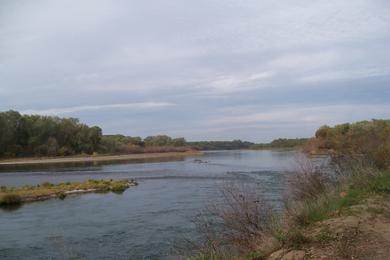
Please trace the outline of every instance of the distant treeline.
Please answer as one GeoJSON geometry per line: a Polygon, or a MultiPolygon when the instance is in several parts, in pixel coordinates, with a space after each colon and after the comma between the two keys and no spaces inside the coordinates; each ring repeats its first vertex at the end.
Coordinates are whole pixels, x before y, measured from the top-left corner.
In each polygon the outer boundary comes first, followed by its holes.
{"type": "Polygon", "coordinates": [[[292,139],[282,138],[278,138],[280,139],[276,139],[269,143],[265,143],[255,144],[250,147],[253,149],[268,149],[279,148],[283,149],[292,148],[296,148],[302,146],[307,142],[308,138],[298,138],[292,139]]]}
{"type": "Polygon", "coordinates": [[[207,141],[191,142],[187,142],[187,146],[188,145],[195,149],[202,150],[223,150],[246,149],[274,149],[278,148],[282,149],[291,148],[296,148],[304,145],[308,139],[306,138],[289,139],[285,138],[276,139],[269,143],[258,143],[258,144],[250,142],[238,140],[230,141],[207,141]]]}
{"type": "Polygon", "coordinates": [[[166,135],[150,136],[143,139],[140,137],[131,137],[120,135],[103,135],[101,128],[96,126],[90,127],[85,124],[80,123],[78,119],[72,118],[62,118],[50,116],[28,115],[22,115],[15,111],[8,111],[6,112],[0,112],[0,157],[5,158],[35,156],[63,156],[81,154],[106,153],[112,154],[119,153],[167,152],[168,151],[183,151],[188,149],[184,138],[172,138],[166,135]]]}
{"type": "Polygon", "coordinates": [[[383,168],[390,168],[390,120],[372,120],[370,121],[364,121],[353,123],[348,123],[337,125],[333,127],[323,126],[316,131],[314,138],[307,142],[306,151],[313,153],[324,151],[339,155],[364,155],[378,167],[383,168]]]}
{"type": "Polygon", "coordinates": [[[100,151],[103,153],[116,154],[137,153],[160,152],[175,152],[186,151],[190,149],[187,145],[185,138],[172,138],[166,135],[149,136],[144,139],[140,137],[133,137],[121,135],[104,135],[102,138],[101,147],[100,151]]]}
{"type": "Polygon", "coordinates": [[[224,150],[245,149],[249,149],[252,145],[253,147],[254,143],[238,140],[233,140],[235,141],[203,141],[191,142],[187,142],[187,145],[195,149],[200,150],[224,150]]]}
{"type": "Polygon", "coordinates": [[[202,150],[222,150],[245,149],[291,148],[302,145],[307,139],[278,139],[266,144],[257,144],[250,142],[238,140],[230,141],[210,141],[188,142],[183,138],[172,138],[166,135],[149,136],[143,139],[140,137],[133,137],[122,135],[103,135],[100,127],[96,126],[91,127],[85,124],[81,123],[75,118],[63,118],[51,116],[29,115],[23,115],[15,111],[8,111],[6,112],[0,112],[0,158],[4,158],[38,156],[63,156],[83,154],[92,154],[96,153],[107,154],[147,153],[154,152],[175,152],[186,151],[191,149],[202,150]]]}

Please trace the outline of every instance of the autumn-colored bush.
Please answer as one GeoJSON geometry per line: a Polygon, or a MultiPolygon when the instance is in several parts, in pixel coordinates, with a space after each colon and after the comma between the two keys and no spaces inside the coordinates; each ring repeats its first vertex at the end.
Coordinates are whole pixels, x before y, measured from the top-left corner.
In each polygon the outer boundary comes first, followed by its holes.
{"type": "Polygon", "coordinates": [[[349,123],[337,125],[333,127],[323,126],[316,131],[315,138],[310,142],[315,144],[317,150],[325,150],[335,155],[361,155],[372,161],[376,167],[384,169],[390,167],[390,120],[373,120],[369,121],[363,121],[349,124],[349,123]]]}

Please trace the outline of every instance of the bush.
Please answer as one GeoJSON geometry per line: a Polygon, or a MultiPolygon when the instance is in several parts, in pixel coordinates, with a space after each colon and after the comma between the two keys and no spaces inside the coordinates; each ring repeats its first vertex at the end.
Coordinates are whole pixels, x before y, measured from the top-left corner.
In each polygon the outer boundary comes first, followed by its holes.
{"type": "Polygon", "coordinates": [[[66,198],[66,194],[63,192],[59,192],[58,194],[57,192],[57,196],[60,200],[64,200],[66,198]]]}
{"type": "Polygon", "coordinates": [[[334,180],[332,180],[331,176],[323,171],[319,168],[314,165],[312,161],[304,156],[297,158],[296,165],[297,165],[296,170],[287,177],[287,189],[286,200],[291,203],[307,201],[314,200],[320,197],[325,193],[326,193],[334,187],[334,180]]]}
{"type": "Polygon", "coordinates": [[[21,202],[22,200],[20,196],[16,194],[5,194],[0,197],[0,205],[16,205],[21,204],[21,202]]]}
{"type": "Polygon", "coordinates": [[[373,162],[377,168],[385,169],[390,167],[390,140],[389,136],[390,132],[390,120],[373,120],[369,121],[363,121],[350,124],[343,124],[332,127],[325,126],[316,131],[315,143],[318,150],[327,150],[334,154],[351,155],[362,155],[373,162]]]}
{"type": "MultiPolygon", "coordinates": [[[[256,186],[252,185],[238,185],[228,183],[221,188],[222,202],[208,206],[194,221],[198,231],[203,235],[203,239],[199,246],[201,254],[208,256],[221,256],[226,254],[230,256],[244,254],[258,250],[259,246],[271,231],[271,227],[274,219],[274,211],[265,201],[263,196],[256,186]]],[[[222,257],[213,259],[227,259],[222,257]]]]}
{"type": "Polygon", "coordinates": [[[115,193],[123,193],[127,188],[128,190],[129,185],[125,183],[114,183],[110,188],[111,191],[115,193]]]}
{"type": "Polygon", "coordinates": [[[50,188],[54,186],[52,183],[48,182],[44,182],[40,185],[45,188],[50,188]]]}

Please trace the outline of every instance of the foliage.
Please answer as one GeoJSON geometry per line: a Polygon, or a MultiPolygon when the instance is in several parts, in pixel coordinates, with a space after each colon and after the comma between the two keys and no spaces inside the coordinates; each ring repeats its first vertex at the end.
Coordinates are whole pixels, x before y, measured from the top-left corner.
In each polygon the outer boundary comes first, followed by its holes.
{"type": "Polygon", "coordinates": [[[224,150],[245,149],[249,149],[252,145],[253,147],[254,143],[239,140],[236,140],[232,141],[203,141],[191,142],[187,142],[188,145],[195,149],[200,150],[224,150]]]}
{"type": "Polygon", "coordinates": [[[304,226],[315,222],[324,220],[328,218],[333,214],[343,209],[359,203],[370,194],[390,193],[390,172],[377,170],[371,168],[359,167],[355,167],[348,169],[344,168],[345,173],[337,175],[335,181],[331,181],[317,177],[323,174],[317,171],[306,172],[303,180],[302,174],[296,175],[292,175],[299,180],[289,182],[291,193],[288,200],[286,200],[286,211],[291,221],[296,225],[304,226]],[[317,193],[313,192],[317,189],[317,193]]]}
{"type": "Polygon", "coordinates": [[[255,144],[250,147],[253,149],[267,149],[282,148],[286,149],[287,148],[294,148],[302,146],[306,143],[308,139],[306,138],[297,138],[293,139],[283,138],[278,138],[280,139],[276,139],[269,143],[265,143],[255,144]]]}
{"type": "Polygon", "coordinates": [[[66,156],[78,154],[91,154],[98,153],[113,154],[136,153],[161,152],[176,152],[188,150],[186,143],[185,138],[174,138],[164,135],[151,136],[144,138],[119,135],[102,135],[102,130],[96,126],[90,127],[81,123],[76,118],[63,118],[47,116],[31,115],[22,115],[15,111],[10,111],[6,112],[0,112],[0,157],[6,158],[36,156],[66,156]]]}
{"type": "Polygon", "coordinates": [[[186,140],[183,138],[172,138],[166,135],[148,136],[143,141],[141,137],[133,137],[121,135],[104,135],[102,139],[101,151],[104,153],[115,154],[143,153],[164,152],[178,152],[190,150],[189,149],[186,144],[186,140]]]}
{"type": "Polygon", "coordinates": [[[102,130],[98,127],[88,127],[87,125],[79,123],[78,119],[72,118],[63,118],[33,115],[22,115],[16,111],[0,112],[0,157],[33,156],[45,156],[68,155],[85,153],[90,154],[97,150],[100,144],[102,136],[102,130]]]}
{"type": "Polygon", "coordinates": [[[20,204],[22,200],[21,201],[21,197],[17,194],[2,194],[0,197],[0,206],[5,205],[11,205],[20,204]]]}
{"type": "Polygon", "coordinates": [[[370,121],[364,121],[353,123],[340,124],[333,127],[323,126],[316,131],[315,137],[311,142],[314,146],[314,152],[323,150],[328,151],[335,155],[362,155],[374,163],[376,167],[383,168],[390,168],[390,120],[376,120],[374,119],[370,121]]]}

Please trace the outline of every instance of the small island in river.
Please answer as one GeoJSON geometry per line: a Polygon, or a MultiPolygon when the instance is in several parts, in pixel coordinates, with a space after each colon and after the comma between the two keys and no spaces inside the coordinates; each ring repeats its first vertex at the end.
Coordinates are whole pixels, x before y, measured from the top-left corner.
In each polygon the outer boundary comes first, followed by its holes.
{"type": "Polygon", "coordinates": [[[0,206],[6,206],[17,205],[26,202],[40,201],[55,198],[64,199],[66,196],[71,195],[98,192],[108,192],[121,193],[130,187],[138,185],[134,180],[111,180],[89,180],[82,182],[76,182],[70,183],[70,182],[55,184],[47,182],[33,186],[27,185],[20,187],[10,187],[0,186],[0,206]]]}

